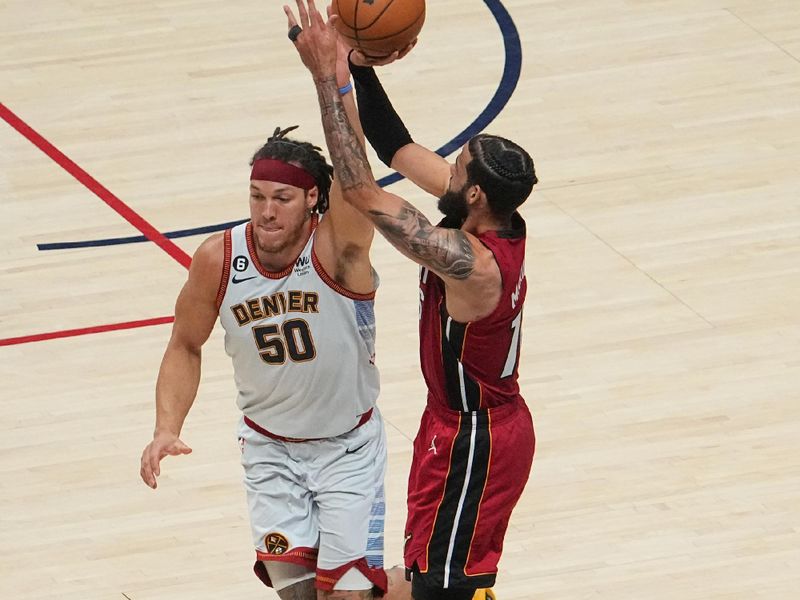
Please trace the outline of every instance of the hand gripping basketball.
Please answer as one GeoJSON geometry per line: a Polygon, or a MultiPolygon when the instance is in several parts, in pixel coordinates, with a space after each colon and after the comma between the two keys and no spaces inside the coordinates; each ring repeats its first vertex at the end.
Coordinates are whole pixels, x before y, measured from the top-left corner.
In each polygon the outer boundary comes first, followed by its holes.
{"type": "Polygon", "coordinates": [[[340,17],[335,23],[336,28],[347,44],[360,52],[365,59],[376,61],[382,61],[396,53],[402,57],[404,50],[414,43],[421,31],[425,20],[426,8],[426,0],[332,0],[332,12],[340,17]]]}
{"type": "Polygon", "coordinates": [[[365,67],[370,67],[385,66],[403,58],[414,48],[418,40],[416,37],[405,48],[382,57],[373,57],[365,55],[360,49],[355,48],[351,48],[348,56],[349,62],[356,66],[365,67]]]}
{"type": "Polygon", "coordinates": [[[288,20],[289,32],[289,37],[295,45],[303,63],[311,73],[316,81],[336,74],[337,45],[338,36],[331,19],[326,23],[315,5],[314,0],[307,0],[307,8],[305,0],[297,0],[298,18],[294,16],[293,11],[285,4],[283,8],[288,20]]]}

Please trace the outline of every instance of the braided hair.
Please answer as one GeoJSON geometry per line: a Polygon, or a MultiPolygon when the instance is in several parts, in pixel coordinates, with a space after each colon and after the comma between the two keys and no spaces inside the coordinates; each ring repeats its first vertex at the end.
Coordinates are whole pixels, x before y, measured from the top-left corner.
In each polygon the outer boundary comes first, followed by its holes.
{"type": "Polygon", "coordinates": [[[470,140],[468,146],[472,159],[466,166],[468,183],[480,186],[486,196],[491,211],[497,218],[508,218],[527,199],[537,181],[533,160],[525,150],[510,140],[497,136],[486,134],[478,134],[470,140]]]}
{"type": "Polygon", "coordinates": [[[275,159],[301,167],[309,173],[314,178],[318,191],[318,201],[315,207],[316,211],[321,214],[327,210],[329,203],[329,195],[333,174],[333,167],[328,164],[322,153],[321,148],[308,142],[302,142],[285,137],[299,126],[292,126],[285,129],[277,127],[267,141],[253,156],[250,162],[251,167],[256,160],[268,158],[275,159]]]}

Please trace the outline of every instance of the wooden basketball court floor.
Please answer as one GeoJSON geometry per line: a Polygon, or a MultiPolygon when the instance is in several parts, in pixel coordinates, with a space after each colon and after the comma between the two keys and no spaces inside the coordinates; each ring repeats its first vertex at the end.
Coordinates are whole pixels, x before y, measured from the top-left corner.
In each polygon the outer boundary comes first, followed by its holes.
{"type": "MultiPolygon", "coordinates": [[[[537,424],[538,446],[533,475],[510,526],[496,590],[500,599],[796,599],[800,583],[800,8],[796,0],[507,0],[503,3],[521,36],[522,70],[517,87],[486,130],[516,139],[535,156],[541,182],[523,211],[529,226],[527,301],[520,382],[537,424]]],[[[154,382],[187,258],[205,236],[160,237],[167,232],[205,227],[246,218],[248,158],[275,126],[301,125],[299,136],[323,141],[313,86],[287,40],[280,2],[1,0],[0,5],[0,97],[5,123],[0,124],[0,339],[0,599],[251,599],[275,597],[250,575],[252,553],[234,429],[237,416],[230,366],[218,327],[205,349],[201,390],[183,433],[194,454],[165,461],[158,491],[139,482],[137,460],[152,430],[154,382]],[[96,242],[144,234],[160,243],[96,242]]],[[[420,44],[406,60],[381,71],[388,90],[417,140],[436,149],[465,129],[491,102],[510,57],[489,0],[432,0],[420,44]]],[[[387,563],[400,562],[405,479],[424,392],[418,368],[416,268],[378,239],[372,254],[383,281],[377,301],[383,410],[389,435],[387,563]]],[[[435,216],[435,203],[403,181],[391,187],[435,216]]],[[[374,160],[379,177],[390,172],[374,160]]]]}

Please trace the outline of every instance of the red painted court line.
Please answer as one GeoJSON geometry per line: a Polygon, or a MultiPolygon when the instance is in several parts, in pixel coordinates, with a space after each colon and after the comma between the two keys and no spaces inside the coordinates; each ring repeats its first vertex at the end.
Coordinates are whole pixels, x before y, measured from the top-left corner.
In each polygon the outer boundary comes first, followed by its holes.
{"type": "MultiPolygon", "coordinates": [[[[187,254],[80,167],[34,130],[2,103],[0,103],[0,117],[92,192],[127,221],[184,267],[189,268],[191,259],[187,254]]],[[[111,331],[137,328],[170,323],[174,321],[173,316],[149,319],[66,330],[0,339],[0,347],[111,331]]]]}
{"type": "Polygon", "coordinates": [[[189,268],[192,259],[180,248],[139,215],[80,167],[34,130],[2,103],[0,103],[0,116],[10,125],[103,201],[150,240],[161,248],[184,267],[189,268]]]}
{"type": "Polygon", "coordinates": [[[3,339],[0,339],[0,347],[76,336],[107,332],[112,331],[139,328],[170,323],[174,321],[174,316],[167,316],[142,320],[111,324],[102,325],[76,329],[58,331],[3,339]]]}

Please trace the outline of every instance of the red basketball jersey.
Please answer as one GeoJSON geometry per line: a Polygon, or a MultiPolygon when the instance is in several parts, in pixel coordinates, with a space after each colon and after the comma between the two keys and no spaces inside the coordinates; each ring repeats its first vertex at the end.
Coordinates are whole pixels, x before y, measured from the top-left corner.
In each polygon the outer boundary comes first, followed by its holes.
{"type": "Polygon", "coordinates": [[[517,370],[520,350],[522,309],[526,294],[524,266],[526,233],[525,223],[520,214],[514,213],[511,230],[489,231],[477,237],[493,253],[502,277],[502,290],[499,303],[491,314],[475,322],[461,323],[452,319],[447,312],[444,282],[437,275],[423,267],[420,273],[420,341],[421,366],[428,389],[428,403],[434,407],[466,412],[495,407],[520,399],[517,370]]]}

